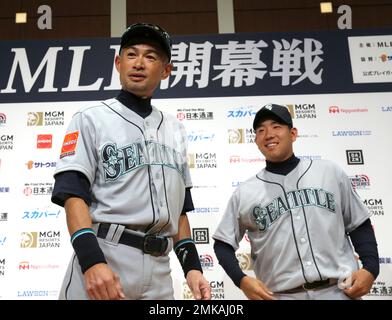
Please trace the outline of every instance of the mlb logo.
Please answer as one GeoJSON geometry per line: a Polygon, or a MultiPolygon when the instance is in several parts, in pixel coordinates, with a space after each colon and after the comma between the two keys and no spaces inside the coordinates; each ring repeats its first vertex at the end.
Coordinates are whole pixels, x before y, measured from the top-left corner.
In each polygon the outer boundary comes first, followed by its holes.
{"type": "Polygon", "coordinates": [[[192,230],[193,236],[193,240],[194,240],[196,244],[208,244],[209,242],[209,233],[208,228],[193,228],[192,230]]]}
{"type": "Polygon", "coordinates": [[[364,160],[362,150],[346,150],[346,154],[347,160],[348,165],[362,165],[364,164],[364,160]]]}

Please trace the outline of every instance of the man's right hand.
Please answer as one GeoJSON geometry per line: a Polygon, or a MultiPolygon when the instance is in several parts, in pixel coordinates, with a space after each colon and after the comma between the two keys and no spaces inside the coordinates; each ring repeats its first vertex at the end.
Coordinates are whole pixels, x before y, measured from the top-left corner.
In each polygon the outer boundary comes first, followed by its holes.
{"type": "Polygon", "coordinates": [[[249,276],[246,276],[241,279],[240,286],[240,288],[248,298],[248,299],[253,300],[275,300],[277,299],[273,296],[273,292],[272,292],[266,287],[264,283],[256,279],[249,276]]]}
{"type": "Polygon", "coordinates": [[[98,263],[88,269],[84,274],[85,284],[87,293],[90,299],[95,300],[116,300],[125,299],[119,276],[112,271],[107,264],[103,263],[98,263]]]}

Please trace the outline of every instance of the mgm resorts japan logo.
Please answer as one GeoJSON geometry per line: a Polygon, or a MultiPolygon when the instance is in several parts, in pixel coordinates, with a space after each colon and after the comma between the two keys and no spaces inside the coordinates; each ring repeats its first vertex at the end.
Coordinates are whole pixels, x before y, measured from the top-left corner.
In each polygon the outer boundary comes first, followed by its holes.
{"type": "Polygon", "coordinates": [[[315,104],[288,104],[285,106],[287,106],[292,117],[292,118],[299,119],[312,119],[317,118],[316,108],[315,104]]]}
{"type": "Polygon", "coordinates": [[[242,128],[238,128],[236,129],[228,129],[228,140],[229,144],[237,144],[250,143],[254,143],[255,139],[255,131],[252,129],[242,128]]]}
{"type": "Polygon", "coordinates": [[[47,111],[45,112],[28,112],[27,117],[27,126],[53,126],[64,125],[64,111],[47,111]]]}
{"type": "Polygon", "coordinates": [[[21,232],[20,248],[56,248],[60,247],[60,231],[41,231],[37,232],[21,232]]]}
{"type": "Polygon", "coordinates": [[[217,168],[217,164],[216,153],[213,153],[204,152],[200,153],[189,153],[187,157],[188,159],[188,164],[190,169],[198,169],[213,168],[217,168]]]}

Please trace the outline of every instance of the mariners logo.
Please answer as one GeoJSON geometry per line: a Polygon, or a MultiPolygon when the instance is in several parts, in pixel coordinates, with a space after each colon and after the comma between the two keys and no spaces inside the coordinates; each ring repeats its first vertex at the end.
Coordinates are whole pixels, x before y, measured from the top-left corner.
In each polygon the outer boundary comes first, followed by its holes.
{"type": "Polygon", "coordinates": [[[284,196],[278,196],[270,202],[266,204],[260,204],[254,207],[252,211],[252,216],[255,223],[260,231],[263,232],[267,231],[271,225],[277,221],[282,215],[288,212],[292,209],[309,207],[310,206],[314,206],[325,209],[330,212],[335,213],[336,211],[335,198],[334,194],[322,189],[308,188],[303,189],[288,191],[284,196]]]}
{"type": "Polygon", "coordinates": [[[101,153],[106,181],[112,181],[117,180],[120,176],[128,173],[138,168],[149,165],[163,165],[179,171],[184,180],[186,168],[186,162],[184,162],[181,153],[165,145],[160,144],[153,141],[146,141],[146,144],[138,142],[124,147],[118,148],[115,143],[109,143],[103,146],[101,153]]]}

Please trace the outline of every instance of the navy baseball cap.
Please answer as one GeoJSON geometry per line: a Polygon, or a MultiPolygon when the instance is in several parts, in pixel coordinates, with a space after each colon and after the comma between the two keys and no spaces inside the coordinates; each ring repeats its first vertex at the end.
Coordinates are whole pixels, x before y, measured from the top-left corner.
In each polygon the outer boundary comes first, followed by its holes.
{"type": "Polygon", "coordinates": [[[139,44],[144,40],[153,40],[157,42],[161,47],[164,52],[167,56],[169,61],[171,60],[171,48],[172,44],[170,36],[164,29],[157,25],[150,24],[146,23],[136,23],[131,25],[126,29],[121,38],[120,51],[125,47],[134,44],[139,44]]]}
{"type": "Polygon", "coordinates": [[[291,115],[288,109],[284,106],[279,105],[275,104],[269,104],[264,106],[256,113],[253,124],[253,129],[256,130],[257,126],[265,119],[267,119],[272,116],[277,118],[287,125],[291,128],[293,127],[293,124],[291,115]]]}

